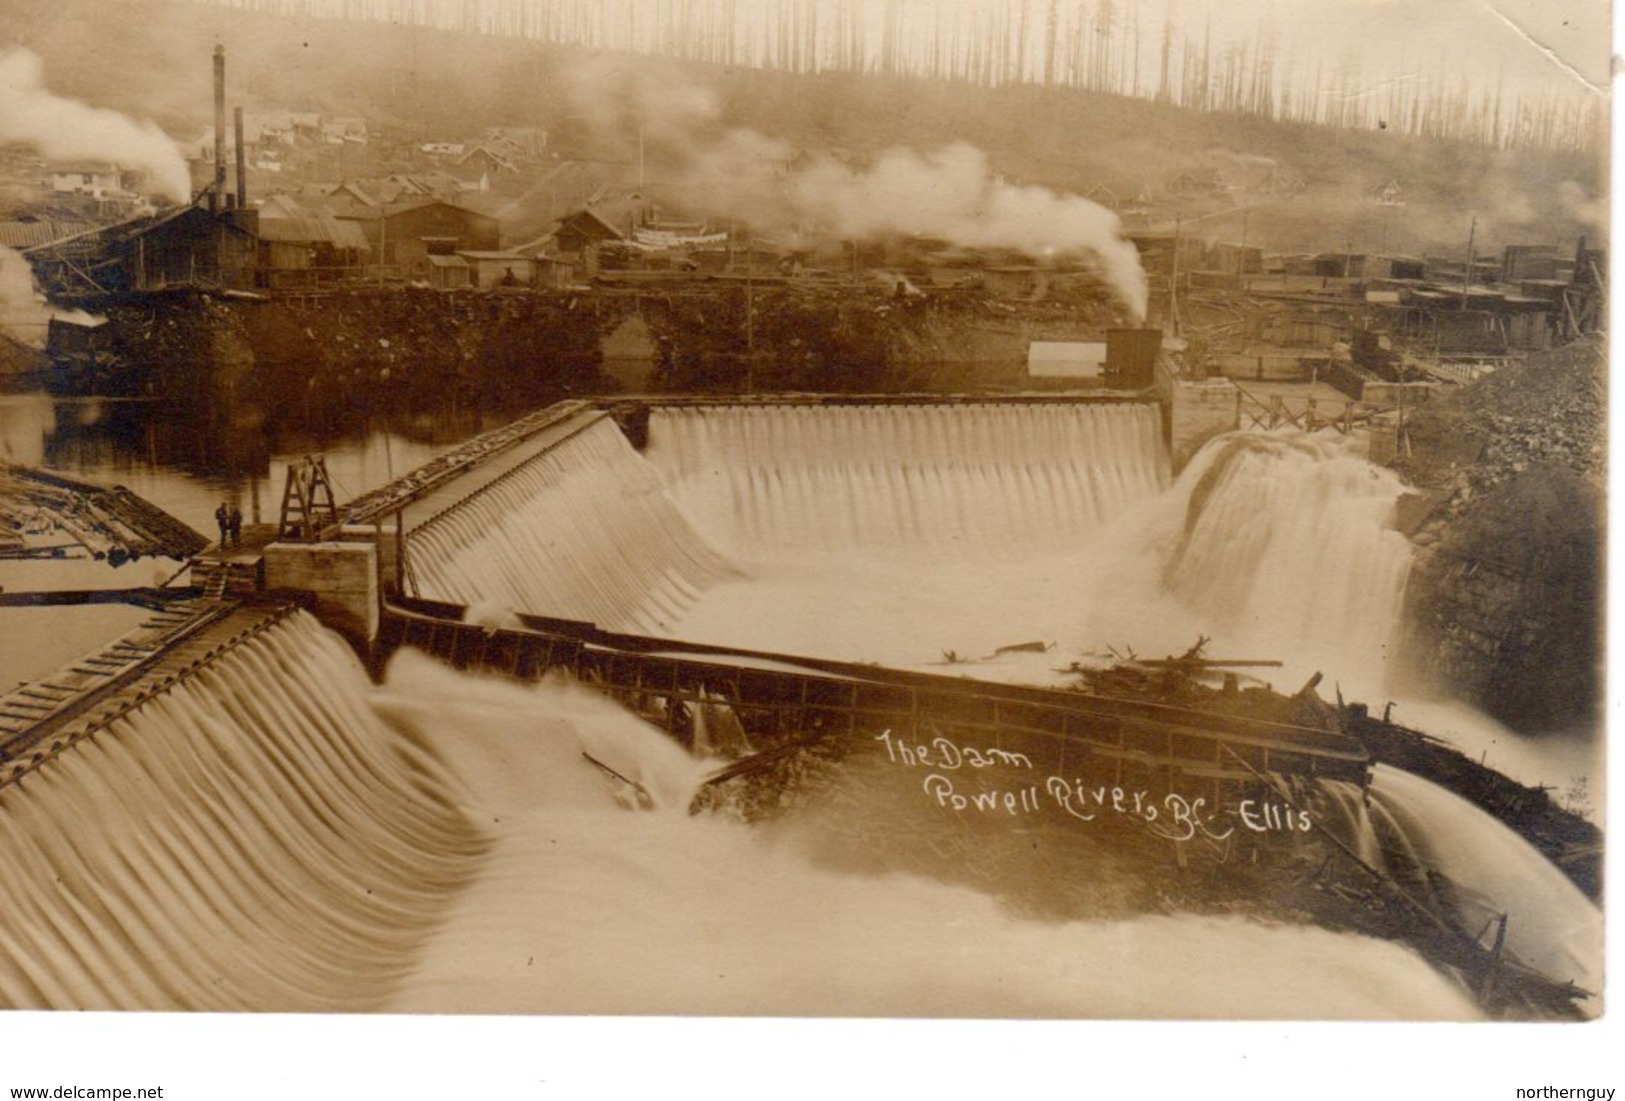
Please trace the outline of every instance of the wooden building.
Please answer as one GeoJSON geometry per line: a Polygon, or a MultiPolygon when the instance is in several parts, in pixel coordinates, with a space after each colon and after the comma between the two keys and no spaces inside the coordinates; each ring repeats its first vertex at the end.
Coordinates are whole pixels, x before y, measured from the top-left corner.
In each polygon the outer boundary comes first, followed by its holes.
{"type": "Polygon", "coordinates": [[[468,264],[471,285],[482,289],[504,286],[531,286],[535,279],[534,265],[530,258],[516,251],[496,251],[460,250],[455,254],[468,264]]]}
{"type": "Polygon", "coordinates": [[[421,198],[339,216],[358,225],[365,237],[371,254],[378,262],[405,272],[422,271],[428,255],[449,255],[462,250],[495,251],[499,248],[499,224],[496,218],[437,199],[421,198]]]}
{"type": "Polygon", "coordinates": [[[560,219],[553,235],[558,253],[580,255],[592,248],[626,239],[618,229],[593,209],[583,209],[560,219]]]}
{"type": "Polygon", "coordinates": [[[230,211],[214,214],[192,205],[133,228],[113,247],[122,264],[124,290],[149,291],[178,287],[229,289],[250,289],[255,286],[258,255],[257,220],[251,211],[230,211]]]}
{"type": "Polygon", "coordinates": [[[308,214],[301,217],[262,217],[259,224],[259,285],[273,289],[308,286],[359,277],[362,273],[368,250],[367,240],[357,223],[321,214],[308,214]]]}

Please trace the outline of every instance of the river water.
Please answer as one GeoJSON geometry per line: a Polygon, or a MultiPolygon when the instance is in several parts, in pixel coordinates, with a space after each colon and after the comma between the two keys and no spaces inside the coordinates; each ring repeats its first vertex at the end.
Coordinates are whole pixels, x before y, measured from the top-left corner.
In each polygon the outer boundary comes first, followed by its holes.
{"type": "MultiPolygon", "coordinates": [[[[109,747],[81,751],[1,807],[8,892],[27,901],[0,928],[10,948],[0,990],[13,1005],[143,1008],[817,1015],[1467,1019],[1478,1011],[1457,985],[1399,945],[1313,927],[1183,915],[1061,922],[1024,915],[1020,897],[820,857],[806,826],[767,831],[682,814],[706,765],[604,700],[558,685],[523,688],[466,676],[405,653],[374,688],[333,637],[301,617],[163,703],[134,715],[109,747]],[[580,755],[585,750],[654,793],[653,811],[629,814],[580,755]],[[120,807],[63,843],[62,818],[99,804],[120,807]],[[241,943],[260,951],[225,984],[211,978],[241,943]],[[302,883],[294,904],[270,882],[302,883]]],[[[974,662],[972,674],[1028,680],[1110,644],[1178,651],[1200,633],[1288,660],[1283,678],[1322,668],[1378,692],[1407,562],[1384,517],[1400,487],[1335,439],[1244,436],[1218,442],[1173,479],[1159,457],[1153,412],[1126,406],[958,413],[892,410],[835,418],[790,413],[657,416],[643,457],[606,424],[512,493],[465,509],[413,549],[428,595],[593,618],[607,626],[924,667],[1036,637],[1052,652],[974,662]]],[[[389,479],[483,426],[478,416],[350,425],[323,438],[205,414],[186,423],[141,403],[61,402],[32,395],[0,402],[4,453],[84,480],[127,485],[205,532],[217,499],[237,495],[247,516],[272,521],[286,464],[319,447],[345,497],[389,479]]],[[[1372,798],[1490,913],[1516,910],[1516,951],[1589,985],[1600,976],[1600,916],[1530,848],[1476,810],[1402,774],[1378,777],[1372,798]]],[[[5,633],[50,642],[6,655],[8,679],[109,624],[53,622],[5,633]]],[[[7,587],[68,575],[117,586],[154,563],[8,566],[7,587]]]]}

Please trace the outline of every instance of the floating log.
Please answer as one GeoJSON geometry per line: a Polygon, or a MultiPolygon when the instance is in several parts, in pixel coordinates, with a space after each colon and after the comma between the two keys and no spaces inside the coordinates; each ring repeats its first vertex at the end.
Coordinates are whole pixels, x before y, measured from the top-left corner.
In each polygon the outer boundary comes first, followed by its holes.
{"type": "Polygon", "coordinates": [[[61,547],[42,548],[31,544],[26,536],[47,537],[59,533],[95,558],[108,560],[115,565],[147,555],[186,559],[210,545],[207,538],[122,486],[107,489],[0,460],[0,531],[11,537],[0,542],[0,558],[25,558],[61,555],[61,547]]]}

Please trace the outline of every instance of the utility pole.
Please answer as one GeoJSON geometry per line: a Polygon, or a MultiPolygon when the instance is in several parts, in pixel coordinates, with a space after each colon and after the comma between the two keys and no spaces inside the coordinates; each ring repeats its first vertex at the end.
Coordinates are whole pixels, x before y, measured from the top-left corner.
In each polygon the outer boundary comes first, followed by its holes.
{"type": "Polygon", "coordinates": [[[1461,307],[1464,311],[1467,306],[1469,289],[1476,257],[1474,249],[1476,230],[1476,216],[1471,220],[1467,252],[1467,259],[1464,272],[1461,302],[1461,307]]]}
{"type": "Polygon", "coordinates": [[[1179,269],[1180,238],[1182,223],[1182,214],[1177,214],[1176,218],[1171,269],[1169,299],[1170,318],[1172,325],[1172,336],[1180,336],[1180,327],[1177,300],[1177,289],[1179,269]]]}
{"type": "Polygon", "coordinates": [[[746,267],[746,319],[747,345],[745,379],[746,394],[754,392],[754,302],[753,298],[754,242],[752,233],[747,244],[746,267]]]}

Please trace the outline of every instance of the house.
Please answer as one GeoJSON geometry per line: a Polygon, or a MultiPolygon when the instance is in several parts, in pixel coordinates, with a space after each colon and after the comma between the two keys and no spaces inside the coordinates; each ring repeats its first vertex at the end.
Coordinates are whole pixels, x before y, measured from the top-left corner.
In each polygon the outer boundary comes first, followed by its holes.
{"type": "Polygon", "coordinates": [[[397,201],[416,196],[424,196],[451,201],[465,190],[463,183],[449,174],[436,170],[422,173],[402,174],[393,174],[385,178],[383,183],[394,190],[388,201],[397,201]]]}
{"type": "Polygon", "coordinates": [[[1261,247],[1221,242],[1213,245],[1210,262],[1212,269],[1221,272],[1249,275],[1262,274],[1264,270],[1263,251],[1261,247]]]}
{"type": "Polygon", "coordinates": [[[55,242],[96,228],[93,222],[65,221],[28,215],[13,220],[0,221],[0,246],[20,250],[49,245],[55,242]]]}
{"type": "Polygon", "coordinates": [[[328,120],[324,125],[324,134],[337,133],[341,141],[356,144],[369,144],[369,127],[366,119],[362,117],[341,117],[328,120]]]}
{"type": "Polygon", "coordinates": [[[1516,283],[1526,280],[1548,280],[1556,278],[1558,258],[1556,247],[1547,245],[1510,245],[1505,248],[1501,278],[1503,282],[1516,283]]]}
{"type": "Polygon", "coordinates": [[[1117,194],[1111,189],[1103,185],[1097,185],[1088,191],[1084,197],[1090,201],[1111,210],[1117,210],[1120,204],[1117,194]]]}
{"type": "MultiPolygon", "coordinates": [[[[294,144],[295,129],[292,117],[288,112],[266,112],[244,111],[244,143],[250,147],[268,145],[290,146],[294,144]]],[[[212,134],[208,140],[212,147],[212,134]]]]}
{"type": "Polygon", "coordinates": [[[1406,205],[1402,188],[1395,179],[1390,179],[1374,189],[1371,194],[1372,200],[1376,205],[1395,207],[1406,205]]]}
{"type": "Polygon", "coordinates": [[[83,195],[99,199],[108,198],[127,198],[129,194],[123,183],[122,173],[117,166],[106,162],[76,162],[52,167],[48,185],[52,192],[61,195],[66,194],[83,195]]]}
{"type": "Polygon", "coordinates": [[[496,175],[504,172],[515,173],[519,171],[519,164],[522,154],[518,146],[504,138],[486,139],[465,152],[454,161],[457,167],[468,172],[478,171],[483,174],[496,175]]]}
{"type": "Polygon", "coordinates": [[[618,229],[593,209],[585,208],[560,219],[552,235],[559,253],[569,255],[579,255],[608,243],[618,243],[626,238],[618,229]]]}
{"type": "Polygon", "coordinates": [[[1254,194],[1289,197],[1298,195],[1305,191],[1307,186],[1305,179],[1277,164],[1271,163],[1247,183],[1246,190],[1254,194]]]}
{"type": "Polygon", "coordinates": [[[544,129],[529,127],[496,127],[485,130],[484,139],[490,141],[504,141],[521,159],[534,159],[544,155],[548,147],[548,132],[544,129]]]}
{"type": "Polygon", "coordinates": [[[603,184],[594,189],[586,204],[594,213],[614,227],[624,236],[629,236],[636,227],[652,221],[655,215],[653,204],[641,189],[616,186],[612,184],[603,184]]]}
{"type": "Polygon", "coordinates": [[[422,144],[418,147],[420,152],[433,157],[446,157],[453,158],[462,157],[467,150],[466,144],[459,142],[431,142],[422,144]]]}
{"type": "Polygon", "coordinates": [[[504,286],[529,286],[534,282],[535,271],[532,259],[516,251],[459,250],[456,255],[466,261],[469,270],[471,285],[483,289],[504,286]]]}
{"type": "Polygon", "coordinates": [[[410,271],[419,271],[428,255],[449,255],[461,250],[496,251],[499,247],[499,224],[496,218],[437,199],[417,198],[360,211],[337,215],[342,220],[354,221],[364,233],[371,253],[379,263],[410,271]]]}
{"type": "Polygon", "coordinates": [[[337,216],[365,213],[379,208],[396,196],[394,190],[386,192],[376,189],[371,183],[357,180],[347,180],[335,185],[314,185],[310,188],[300,190],[299,197],[314,209],[319,209],[337,216]]]}
{"type": "Polygon", "coordinates": [[[572,286],[575,280],[576,265],[563,257],[540,254],[532,257],[534,276],[534,286],[545,289],[564,289],[572,286]]]}

